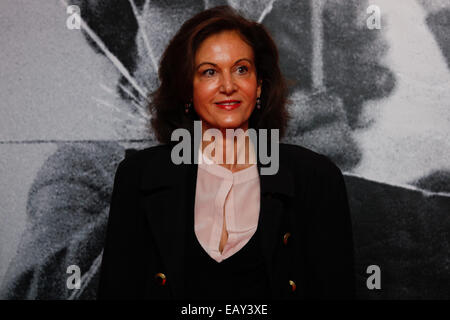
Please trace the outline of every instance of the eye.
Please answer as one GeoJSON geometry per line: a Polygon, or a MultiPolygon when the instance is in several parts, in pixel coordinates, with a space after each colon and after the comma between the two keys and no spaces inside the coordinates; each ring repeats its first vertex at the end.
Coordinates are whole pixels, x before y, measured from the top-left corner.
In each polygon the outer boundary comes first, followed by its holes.
{"type": "Polygon", "coordinates": [[[238,73],[243,74],[247,72],[248,71],[248,67],[244,66],[240,66],[237,68],[238,72],[238,73]]]}
{"type": "Polygon", "coordinates": [[[209,76],[213,76],[215,74],[215,70],[213,69],[208,69],[206,70],[205,70],[201,73],[204,75],[209,76]]]}

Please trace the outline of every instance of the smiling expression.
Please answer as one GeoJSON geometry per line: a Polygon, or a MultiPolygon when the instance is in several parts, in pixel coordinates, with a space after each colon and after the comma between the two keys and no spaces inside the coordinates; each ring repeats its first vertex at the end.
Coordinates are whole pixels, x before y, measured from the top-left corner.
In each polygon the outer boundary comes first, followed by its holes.
{"type": "Polygon", "coordinates": [[[241,37],[236,31],[224,31],[217,34],[213,34],[204,40],[196,51],[195,60],[195,67],[193,85],[193,103],[196,111],[206,128],[215,128],[223,130],[227,128],[248,128],[248,120],[255,107],[256,99],[261,94],[261,87],[258,83],[253,50],[241,37]]]}

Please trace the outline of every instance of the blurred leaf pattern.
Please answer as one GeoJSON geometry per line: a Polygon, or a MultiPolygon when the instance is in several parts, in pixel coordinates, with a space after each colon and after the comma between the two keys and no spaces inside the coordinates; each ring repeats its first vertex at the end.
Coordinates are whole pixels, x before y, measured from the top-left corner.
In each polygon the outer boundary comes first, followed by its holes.
{"type": "MultiPolygon", "coordinates": [[[[83,19],[111,52],[123,65],[139,86],[150,92],[158,87],[157,65],[165,46],[184,21],[201,10],[223,4],[231,5],[248,18],[261,21],[271,32],[278,46],[282,71],[291,83],[290,94],[292,116],[285,142],[299,144],[329,156],[344,172],[353,169],[361,159],[361,152],[352,135],[353,130],[371,125],[360,118],[362,105],[369,100],[384,98],[392,92],[396,84],[394,74],[381,62],[388,48],[381,31],[368,30],[365,26],[366,0],[323,0],[318,22],[311,19],[313,1],[275,0],[252,1],[186,0],[70,0],[70,4],[79,5],[83,19]],[[323,82],[318,88],[313,79],[317,72],[323,73],[323,82]],[[319,43],[322,49],[319,53],[313,50],[313,43],[319,43]],[[314,61],[322,62],[322,69],[318,71],[314,61]],[[318,35],[312,32],[315,27],[323,31],[318,35]]],[[[29,192],[27,209],[28,223],[17,252],[0,289],[0,297],[11,299],[95,299],[104,236],[115,169],[125,154],[124,148],[115,142],[63,145],[44,163],[29,192]],[[66,288],[66,267],[73,264],[79,265],[84,275],[82,291],[74,293],[66,288]]],[[[390,298],[435,298],[450,297],[449,260],[449,196],[435,194],[430,196],[423,192],[376,182],[346,174],[355,235],[357,272],[359,278],[358,297],[371,299],[390,298]],[[378,263],[382,268],[384,289],[380,292],[370,292],[365,287],[365,266],[378,263]]],[[[427,21],[449,62],[449,9],[431,11],[427,21]]],[[[123,75],[115,88],[124,100],[130,101],[129,109],[122,112],[140,116],[145,110],[146,100],[123,75]]],[[[443,173],[419,180],[418,185],[436,191],[445,191],[448,178],[441,180],[443,173]]],[[[86,42],[100,54],[105,54],[85,31],[86,42]]]]}

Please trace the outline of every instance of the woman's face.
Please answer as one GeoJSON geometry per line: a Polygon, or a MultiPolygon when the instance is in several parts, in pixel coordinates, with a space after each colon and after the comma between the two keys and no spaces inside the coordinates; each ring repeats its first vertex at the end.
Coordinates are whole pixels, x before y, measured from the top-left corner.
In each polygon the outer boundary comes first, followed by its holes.
{"type": "Polygon", "coordinates": [[[256,98],[260,96],[261,87],[257,80],[256,68],[254,64],[254,58],[253,49],[245,42],[241,38],[236,31],[226,31],[210,36],[203,41],[197,50],[195,57],[195,65],[193,85],[193,105],[205,128],[216,128],[220,129],[233,128],[241,128],[245,130],[248,128],[248,121],[256,103],[256,98]]]}

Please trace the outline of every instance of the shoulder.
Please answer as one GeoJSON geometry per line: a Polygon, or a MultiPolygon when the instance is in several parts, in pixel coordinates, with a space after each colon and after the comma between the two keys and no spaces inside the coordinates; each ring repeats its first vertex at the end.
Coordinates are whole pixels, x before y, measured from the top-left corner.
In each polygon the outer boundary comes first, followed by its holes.
{"type": "Polygon", "coordinates": [[[156,172],[152,175],[159,173],[166,172],[167,167],[171,161],[170,159],[171,153],[171,149],[170,145],[165,144],[161,144],[138,150],[133,150],[127,154],[125,158],[118,165],[116,173],[116,180],[123,182],[124,180],[129,181],[130,184],[138,184],[144,175],[147,176],[149,171],[156,172]]]}
{"type": "Polygon", "coordinates": [[[326,178],[343,176],[340,169],[328,156],[314,151],[303,146],[285,143],[280,143],[280,165],[287,166],[291,169],[292,172],[303,175],[313,175],[317,178],[326,178]]]}
{"type": "Polygon", "coordinates": [[[134,150],[127,155],[120,163],[120,166],[126,168],[140,168],[151,161],[154,162],[163,162],[170,158],[171,153],[171,149],[170,145],[166,144],[159,144],[161,145],[156,145],[139,150],[134,150]]]}

